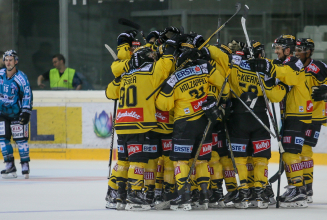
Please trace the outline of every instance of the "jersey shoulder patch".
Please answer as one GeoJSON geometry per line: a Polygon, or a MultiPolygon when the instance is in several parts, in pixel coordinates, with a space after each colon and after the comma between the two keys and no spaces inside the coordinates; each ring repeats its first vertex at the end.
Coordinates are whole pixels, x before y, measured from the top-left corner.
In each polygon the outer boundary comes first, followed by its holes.
{"type": "Polygon", "coordinates": [[[240,68],[247,70],[251,70],[251,69],[247,61],[245,60],[241,60],[240,65],[239,63],[240,68]]]}
{"type": "Polygon", "coordinates": [[[0,70],[0,75],[3,76],[6,72],[6,68],[4,68],[0,70]]]}
{"type": "Polygon", "coordinates": [[[235,65],[240,65],[241,61],[242,61],[242,57],[238,55],[232,55],[232,61],[233,61],[235,65]]]}

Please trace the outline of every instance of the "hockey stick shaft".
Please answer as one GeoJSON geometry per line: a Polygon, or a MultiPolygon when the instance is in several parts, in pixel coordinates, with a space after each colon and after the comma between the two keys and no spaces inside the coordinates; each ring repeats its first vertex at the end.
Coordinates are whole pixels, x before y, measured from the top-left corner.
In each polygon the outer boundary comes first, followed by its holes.
{"type": "Polygon", "coordinates": [[[117,60],[118,58],[114,51],[112,49],[109,45],[105,44],[106,49],[107,49],[112,56],[114,60],[117,60]]]}
{"type": "Polygon", "coordinates": [[[247,109],[254,117],[265,129],[266,130],[275,138],[276,138],[275,134],[265,125],[262,121],[253,111],[250,107],[245,104],[247,103],[243,103],[245,102],[231,89],[230,90],[233,94],[247,109]]]}
{"type": "Polygon", "coordinates": [[[114,100],[114,110],[112,122],[112,126],[111,133],[112,137],[110,147],[109,164],[108,166],[109,168],[108,180],[110,178],[111,174],[112,157],[113,153],[114,138],[115,126],[114,127],[115,123],[116,116],[117,104],[117,100],[118,99],[114,100]]]}
{"type": "MultiPolygon", "coordinates": [[[[217,44],[219,44],[220,40],[220,32],[218,32],[217,37],[217,44]]],[[[218,27],[222,26],[221,25],[221,18],[218,18],[218,27]]]]}
{"type": "MultiPolygon", "coordinates": [[[[241,4],[239,3],[237,3],[236,6],[237,9],[235,13],[221,26],[205,41],[202,45],[198,47],[198,50],[200,50],[211,40],[213,36],[223,28],[240,10],[241,8],[241,4]]],[[[146,99],[146,100],[150,99],[150,97],[154,95],[158,90],[162,88],[162,86],[171,78],[169,77],[161,83],[146,99]]],[[[172,75],[177,72],[181,70],[190,60],[191,59],[187,59],[170,75],[172,75]]]]}

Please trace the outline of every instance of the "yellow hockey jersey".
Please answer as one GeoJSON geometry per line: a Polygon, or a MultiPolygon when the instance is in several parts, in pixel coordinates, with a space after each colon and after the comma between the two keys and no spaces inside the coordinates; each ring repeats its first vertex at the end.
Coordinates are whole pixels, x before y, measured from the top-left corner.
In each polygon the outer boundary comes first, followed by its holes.
{"type": "MultiPolygon", "coordinates": [[[[323,84],[326,84],[327,78],[327,65],[324,63],[320,61],[314,60],[312,59],[309,65],[304,68],[305,73],[310,93],[311,94],[314,87],[318,87],[323,84]]],[[[315,102],[317,101],[312,100],[313,104],[312,121],[313,123],[324,124],[326,123],[327,109],[327,104],[323,101],[315,102]]]]}
{"type": "MultiPolygon", "coordinates": [[[[224,80],[224,77],[205,60],[198,60],[193,66],[189,66],[173,74],[170,78],[165,84],[162,90],[159,94],[156,100],[156,104],[157,108],[164,111],[168,111],[174,108],[174,121],[182,119],[191,120],[195,120],[202,116],[204,113],[202,109],[202,102],[206,100],[209,90],[209,82],[215,86],[220,90],[224,80]]],[[[229,94],[229,87],[230,86],[226,85],[224,93],[229,94]]]]}
{"type": "Polygon", "coordinates": [[[116,60],[112,63],[111,68],[112,72],[116,78],[117,77],[118,77],[125,72],[129,72],[130,70],[128,63],[131,58],[130,46],[128,43],[124,43],[124,44],[118,46],[117,49],[118,53],[117,54],[118,60],[116,60]]]}
{"type": "Polygon", "coordinates": [[[123,134],[144,133],[157,127],[155,100],[155,95],[148,100],[145,99],[152,91],[158,87],[171,72],[174,61],[173,55],[164,55],[163,57],[153,64],[148,64],[138,69],[133,69],[128,72],[121,75],[120,84],[117,78],[109,84],[106,90],[106,96],[110,99],[119,99],[119,103],[117,113],[115,124],[115,127],[117,134],[123,134]],[[117,88],[119,88],[119,93],[117,92],[117,88]]]}

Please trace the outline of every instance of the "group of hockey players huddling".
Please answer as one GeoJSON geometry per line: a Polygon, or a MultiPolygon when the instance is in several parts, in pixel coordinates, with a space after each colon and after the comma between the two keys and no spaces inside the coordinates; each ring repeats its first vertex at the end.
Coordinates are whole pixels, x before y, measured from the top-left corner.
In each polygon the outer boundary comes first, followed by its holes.
{"type": "Polygon", "coordinates": [[[280,103],[283,123],[280,130],[282,145],[285,151],[282,155],[283,164],[288,181],[285,192],[279,199],[281,207],[290,207],[305,208],[312,199],[313,166],[312,149],[317,143],[321,126],[326,124],[326,107],[323,96],[327,77],[327,65],[311,58],[314,51],[314,42],[308,38],[295,39],[293,35],[280,35],[272,45],[279,59],[271,60],[265,58],[264,47],[260,42],[254,41],[249,45],[234,40],[227,45],[221,44],[214,45],[206,44],[202,49],[198,49],[205,41],[201,35],[194,33],[184,34],[176,27],[168,27],[163,31],[152,31],[146,38],[146,43],[143,47],[136,39],[137,31],[131,30],[118,35],[118,59],[113,62],[111,67],[115,78],[106,89],[106,98],[117,100],[118,108],[116,114],[115,129],[118,136],[117,145],[118,161],[114,167],[108,183],[107,202],[106,207],[120,210],[181,209],[186,210],[231,207],[245,209],[249,207],[264,208],[276,202],[272,188],[268,181],[268,162],[271,156],[271,139],[270,134],[257,119],[269,128],[270,124],[263,92],[256,73],[258,71],[264,86],[265,94],[271,103],[280,103]],[[240,181],[237,183],[230,153],[233,153],[240,181]],[[199,147],[201,148],[188,182],[187,179],[190,168],[199,147]],[[202,145],[199,145],[209,120],[212,123],[202,145]],[[228,192],[223,195],[223,181],[228,192]],[[250,49],[254,50],[254,57],[250,58],[250,49]],[[149,97],[160,85],[159,90],[149,97]],[[254,111],[256,118],[249,112],[254,111]],[[219,92],[223,96],[218,100],[219,92]],[[223,87],[225,79],[229,80],[223,87]]]}

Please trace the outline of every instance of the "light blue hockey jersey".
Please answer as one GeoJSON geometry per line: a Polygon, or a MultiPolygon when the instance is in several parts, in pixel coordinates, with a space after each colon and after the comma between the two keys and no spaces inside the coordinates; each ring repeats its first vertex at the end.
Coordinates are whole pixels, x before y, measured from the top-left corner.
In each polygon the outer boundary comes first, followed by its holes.
{"type": "Polygon", "coordinates": [[[23,72],[19,70],[9,79],[7,78],[6,73],[6,68],[0,69],[0,115],[12,118],[17,118],[21,112],[26,112],[31,113],[32,109],[33,101],[33,96],[29,81],[28,81],[27,77],[23,72]]]}

